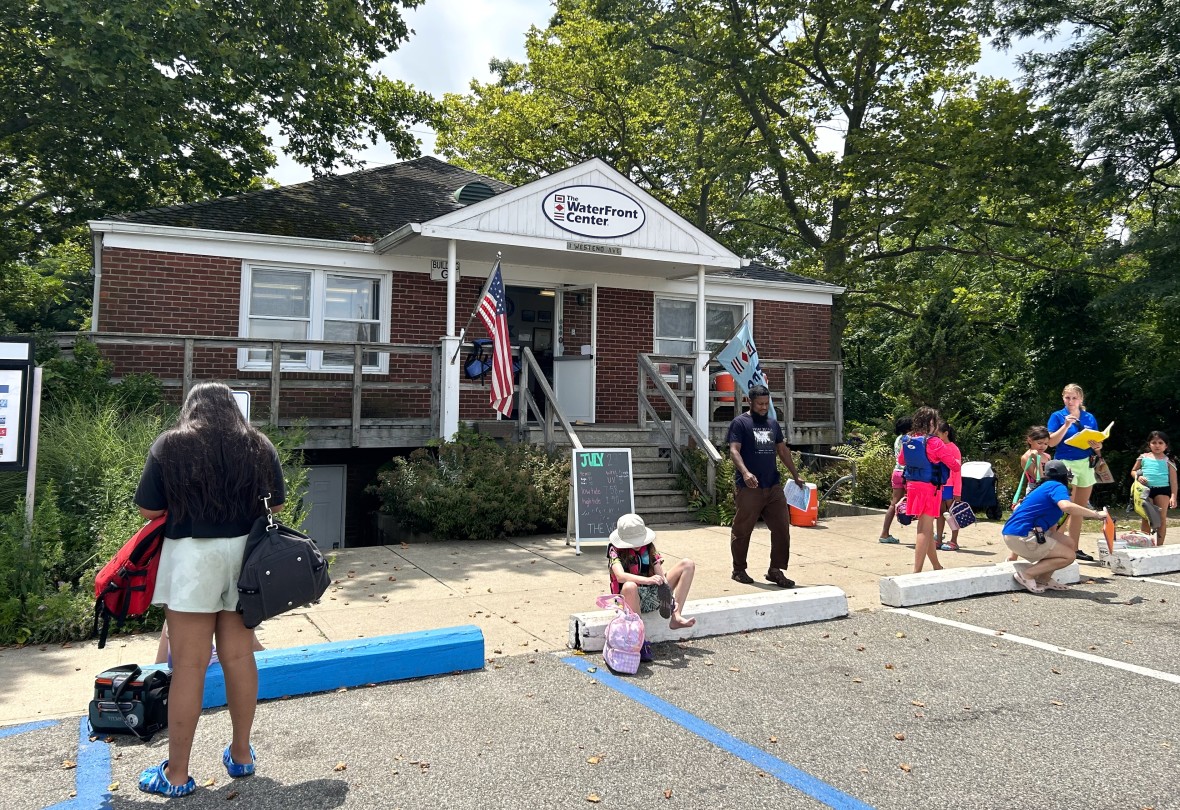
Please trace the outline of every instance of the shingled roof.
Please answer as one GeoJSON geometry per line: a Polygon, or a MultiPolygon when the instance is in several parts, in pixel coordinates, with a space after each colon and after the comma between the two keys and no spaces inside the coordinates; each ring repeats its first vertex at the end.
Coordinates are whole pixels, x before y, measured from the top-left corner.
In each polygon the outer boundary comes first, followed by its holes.
{"type": "Polygon", "coordinates": [[[453,194],[468,182],[481,181],[499,193],[514,187],[508,184],[449,164],[432,157],[422,158],[342,175],[323,177],[295,185],[257,191],[204,202],[153,209],[110,218],[117,221],[166,226],[332,240],[372,242],[411,222],[423,222],[464,207],[453,194]]]}
{"type": "Polygon", "coordinates": [[[826,282],[811,278],[802,276],[783,270],[753,262],[741,268],[710,273],[710,277],[725,277],[738,279],[826,286],[833,286],[826,282]]]}

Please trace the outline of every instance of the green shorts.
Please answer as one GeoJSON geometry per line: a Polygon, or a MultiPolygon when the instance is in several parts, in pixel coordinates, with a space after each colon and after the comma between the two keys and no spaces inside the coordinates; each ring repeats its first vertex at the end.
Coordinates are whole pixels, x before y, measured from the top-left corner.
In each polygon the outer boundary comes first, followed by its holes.
{"type": "Polygon", "coordinates": [[[1085,459],[1067,460],[1061,460],[1073,473],[1072,486],[1085,488],[1094,486],[1096,481],[1093,469],[1090,466],[1090,458],[1085,459]]]}

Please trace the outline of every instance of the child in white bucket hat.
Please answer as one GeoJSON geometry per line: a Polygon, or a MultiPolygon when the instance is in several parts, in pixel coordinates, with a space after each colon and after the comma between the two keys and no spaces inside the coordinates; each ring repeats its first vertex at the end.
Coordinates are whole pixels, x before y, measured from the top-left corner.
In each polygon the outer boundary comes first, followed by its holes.
{"type": "MultiPolygon", "coordinates": [[[[690,559],[681,559],[666,574],[663,569],[662,558],[654,544],[655,534],[638,514],[628,513],[618,519],[616,528],[610,535],[607,550],[611,592],[621,595],[633,612],[640,614],[657,610],[663,618],[669,619],[669,627],[673,629],[692,627],[696,623],[696,618],[685,618],[680,611],[686,601],[695,571],[695,563],[690,559]]],[[[645,641],[640,660],[651,661],[649,645],[645,641]]]]}

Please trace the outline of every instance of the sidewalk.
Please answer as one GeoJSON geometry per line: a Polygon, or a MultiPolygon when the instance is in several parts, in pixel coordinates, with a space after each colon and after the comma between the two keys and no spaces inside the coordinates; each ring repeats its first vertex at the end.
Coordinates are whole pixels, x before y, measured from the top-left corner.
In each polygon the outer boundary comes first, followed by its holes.
{"type": "MultiPolygon", "coordinates": [[[[431,542],[351,549],[336,552],[332,586],[318,605],[281,616],[259,627],[258,636],[267,648],[282,648],[474,623],[484,631],[487,659],[527,652],[552,652],[566,649],[569,614],[593,608],[595,596],[608,592],[604,544],[583,545],[581,557],[557,535],[482,542],[431,542]]],[[[94,676],[107,667],[123,663],[148,663],[154,660],[158,634],[112,637],[103,651],[93,642],[0,649],[0,676],[11,694],[0,709],[0,726],[83,714],[92,695],[94,676]]],[[[902,539],[901,546],[878,543],[881,515],[827,518],[814,528],[793,527],[790,575],[800,586],[835,585],[847,594],[851,611],[880,609],[878,579],[912,571],[914,531],[894,524],[893,533],[902,539]]],[[[703,598],[777,588],[761,579],[769,554],[769,532],[760,524],[753,534],[749,559],[755,585],[743,586],[730,580],[729,528],[682,523],[658,528],[656,546],[669,561],[690,556],[698,565],[689,600],[703,598]]],[[[978,523],[960,532],[961,552],[940,552],[940,561],[948,568],[1001,562],[1008,554],[1000,540],[998,523],[978,523]]],[[[1102,577],[1107,568],[1082,564],[1082,575],[1102,577]]],[[[1083,535],[1081,548],[1093,552],[1094,537],[1083,535]]]]}

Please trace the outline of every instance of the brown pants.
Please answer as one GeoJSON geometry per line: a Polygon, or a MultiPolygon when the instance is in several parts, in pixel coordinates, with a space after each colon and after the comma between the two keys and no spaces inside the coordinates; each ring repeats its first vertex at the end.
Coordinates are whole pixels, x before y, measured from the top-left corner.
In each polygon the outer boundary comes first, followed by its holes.
{"type": "Polygon", "coordinates": [[[766,488],[735,487],[736,514],[731,529],[731,553],[734,571],[746,570],[751,533],[759,518],[763,518],[771,533],[770,568],[785,570],[788,566],[790,549],[789,510],[784,491],[781,486],[776,485],[766,488]]]}

